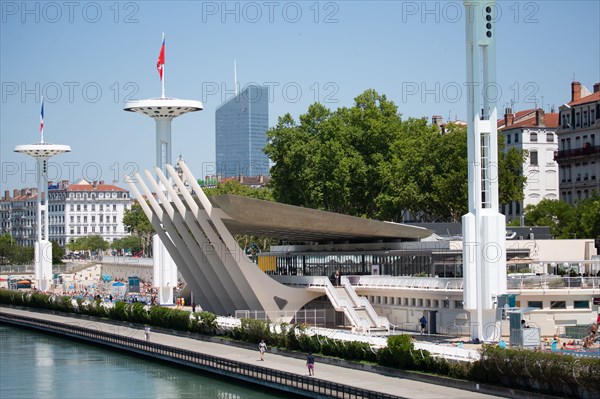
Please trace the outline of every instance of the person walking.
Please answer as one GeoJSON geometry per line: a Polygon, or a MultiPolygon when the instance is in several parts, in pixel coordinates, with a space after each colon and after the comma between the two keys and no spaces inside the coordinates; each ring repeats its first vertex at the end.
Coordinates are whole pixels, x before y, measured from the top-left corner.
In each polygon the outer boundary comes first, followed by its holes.
{"type": "Polygon", "coordinates": [[[149,326],[145,326],[144,330],[145,340],[148,342],[150,339],[150,328],[149,326]]]}
{"type": "Polygon", "coordinates": [[[419,320],[420,325],[421,329],[421,334],[423,334],[426,332],[427,320],[427,319],[424,314],[419,320]]]}
{"type": "Polygon", "coordinates": [[[309,352],[309,355],[307,356],[307,360],[306,364],[308,369],[309,376],[314,376],[314,369],[315,359],[313,354],[311,353],[313,352],[309,352]]]}
{"type": "Polygon", "coordinates": [[[267,346],[265,342],[261,338],[261,341],[258,346],[260,354],[260,361],[264,361],[264,354],[267,349],[267,346]]]}

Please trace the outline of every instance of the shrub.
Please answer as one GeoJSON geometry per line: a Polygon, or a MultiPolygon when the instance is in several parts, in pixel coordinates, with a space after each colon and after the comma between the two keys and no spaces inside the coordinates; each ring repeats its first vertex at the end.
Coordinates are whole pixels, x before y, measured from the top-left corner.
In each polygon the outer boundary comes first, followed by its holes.
{"type": "Polygon", "coordinates": [[[149,322],[150,318],[143,304],[139,302],[128,305],[129,320],[133,322],[138,323],[144,324],[149,322]]]}
{"type": "Polygon", "coordinates": [[[109,317],[115,320],[127,321],[127,315],[126,308],[127,304],[124,302],[118,301],[116,302],[115,302],[112,309],[109,314],[109,317]]]}

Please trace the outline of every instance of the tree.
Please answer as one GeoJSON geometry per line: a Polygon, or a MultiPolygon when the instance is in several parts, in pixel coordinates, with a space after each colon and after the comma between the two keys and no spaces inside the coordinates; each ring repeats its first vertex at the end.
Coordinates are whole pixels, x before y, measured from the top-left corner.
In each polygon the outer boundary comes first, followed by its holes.
{"type": "MultiPolygon", "coordinates": [[[[258,199],[273,201],[272,189],[266,188],[253,188],[244,185],[235,180],[230,180],[224,183],[219,184],[215,187],[203,189],[207,196],[225,195],[226,194],[236,195],[258,199]]],[[[256,259],[255,255],[260,252],[268,251],[271,244],[277,243],[277,240],[270,238],[236,234],[234,237],[242,249],[249,255],[251,255],[256,259]]]]}
{"type": "Polygon", "coordinates": [[[33,247],[28,247],[20,246],[14,238],[8,232],[3,235],[0,235],[0,265],[11,265],[32,264],[34,260],[34,251],[33,247]]]}
{"type": "Polygon", "coordinates": [[[118,240],[114,240],[111,245],[111,249],[112,248],[119,251],[124,250],[128,250],[132,253],[136,253],[142,251],[143,249],[142,241],[140,237],[136,235],[131,235],[133,236],[128,236],[118,240]]]}
{"type": "Polygon", "coordinates": [[[236,195],[258,199],[273,201],[271,189],[265,188],[255,188],[246,186],[235,180],[230,180],[224,183],[220,184],[215,187],[203,189],[207,196],[212,196],[228,194],[236,195]]]}
{"type": "Polygon", "coordinates": [[[123,219],[123,223],[127,231],[131,234],[139,236],[142,243],[142,250],[145,255],[150,255],[151,249],[152,237],[155,232],[153,226],[146,216],[140,204],[138,203],[134,203],[131,208],[125,211],[123,219]]]}
{"type": "Polygon", "coordinates": [[[52,264],[57,265],[65,263],[62,260],[65,254],[65,249],[61,246],[55,241],[52,241],[52,264]]]}
{"type": "MultiPolygon", "coordinates": [[[[300,116],[297,123],[288,113],[279,119],[277,125],[268,132],[268,143],[264,150],[275,164],[272,168],[270,185],[276,201],[290,204],[363,217],[402,222],[406,212],[410,212],[413,218],[423,221],[458,221],[467,211],[468,182],[466,128],[450,124],[446,134],[441,134],[437,126],[428,125],[427,120],[410,118],[403,120],[395,104],[373,90],[368,90],[355,98],[353,107],[332,111],[317,103],[309,106],[307,113],[300,116]]],[[[522,175],[523,154],[515,149],[499,154],[500,198],[504,202],[521,199],[525,179],[522,175]]]]}
{"type": "Polygon", "coordinates": [[[568,224],[572,223],[573,211],[573,207],[563,201],[544,199],[536,205],[528,205],[524,210],[525,221],[526,225],[535,226],[549,226],[552,235],[556,238],[569,238],[565,228],[568,224]]]}

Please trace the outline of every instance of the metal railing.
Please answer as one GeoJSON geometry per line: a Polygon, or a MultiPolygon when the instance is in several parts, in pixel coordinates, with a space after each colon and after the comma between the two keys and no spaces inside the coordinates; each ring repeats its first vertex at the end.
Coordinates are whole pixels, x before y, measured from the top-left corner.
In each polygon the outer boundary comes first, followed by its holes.
{"type": "Polygon", "coordinates": [[[384,288],[422,289],[421,290],[463,290],[463,278],[442,278],[420,277],[403,277],[381,276],[358,276],[358,279],[350,278],[354,280],[352,284],[363,287],[384,288]]]}
{"type": "Polygon", "coordinates": [[[390,323],[387,317],[379,316],[375,311],[371,304],[367,298],[358,296],[358,295],[351,284],[349,280],[346,276],[342,276],[341,281],[342,285],[350,297],[353,302],[358,306],[363,307],[368,315],[376,326],[388,330],[390,329],[390,323]]]}
{"type": "Polygon", "coordinates": [[[324,287],[326,295],[336,310],[341,310],[345,313],[351,324],[365,332],[370,332],[371,324],[369,321],[359,315],[354,308],[353,303],[351,303],[349,299],[340,297],[327,277],[314,277],[309,287],[324,287]]]}
{"type": "Polygon", "coordinates": [[[298,310],[276,310],[272,311],[258,310],[235,310],[235,319],[242,319],[242,318],[275,322],[279,323],[294,319],[297,324],[305,324],[320,327],[324,327],[326,324],[326,313],[324,309],[302,309],[298,310]]]}
{"type": "Polygon", "coordinates": [[[549,289],[600,289],[600,277],[565,277],[549,275],[547,276],[527,276],[509,277],[507,281],[507,288],[519,290],[540,289],[548,290],[549,289]]]}
{"type": "Polygon", "coordinates": [[[130,337],[83,327],[70,325],[22,316],[3,313],[0,317],[0,321],[15,325],[19,325],[65,335],[93,342],[100,343],[138,353],[161,358],[176,363],[187,365],[204,370],[270,387],[277,386],[286,391],[293,390],[297,393],[312,397],[359,398],[390,399],[400,397],[392,395],[310,377],[222,358],[130,337]]]}

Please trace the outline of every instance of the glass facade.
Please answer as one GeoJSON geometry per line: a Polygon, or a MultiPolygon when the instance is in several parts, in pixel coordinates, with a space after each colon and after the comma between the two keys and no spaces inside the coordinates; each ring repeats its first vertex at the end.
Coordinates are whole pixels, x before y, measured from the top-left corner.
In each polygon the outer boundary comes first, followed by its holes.
{"type": "Polygon", "coordinates": [[[258,257],[275,258],[275,267],[263,267],[263,270],[269,274],[315,276],[325,276],[332,277],[337,269],[344,275],[368,275],[375,274],[395,276],[412,276],[416,275],[446,277],[462,277],[462,253],[438,253],[426,251],[420,251],[388,252],[379,251],[374,253],[302,253],[280,255],[273,253],[263,253],[258,257]]]}
{"type": "Polygon", "coordinates": [[[215,115],[216,131],[216,159],[217,175],[221,177],[253,176],[268,175],[269,171],[269,160],[263,150],[267,143],[268,115],[268,87],[252,86],[247,87],[240,93],[217,108],[215,115]]]}

